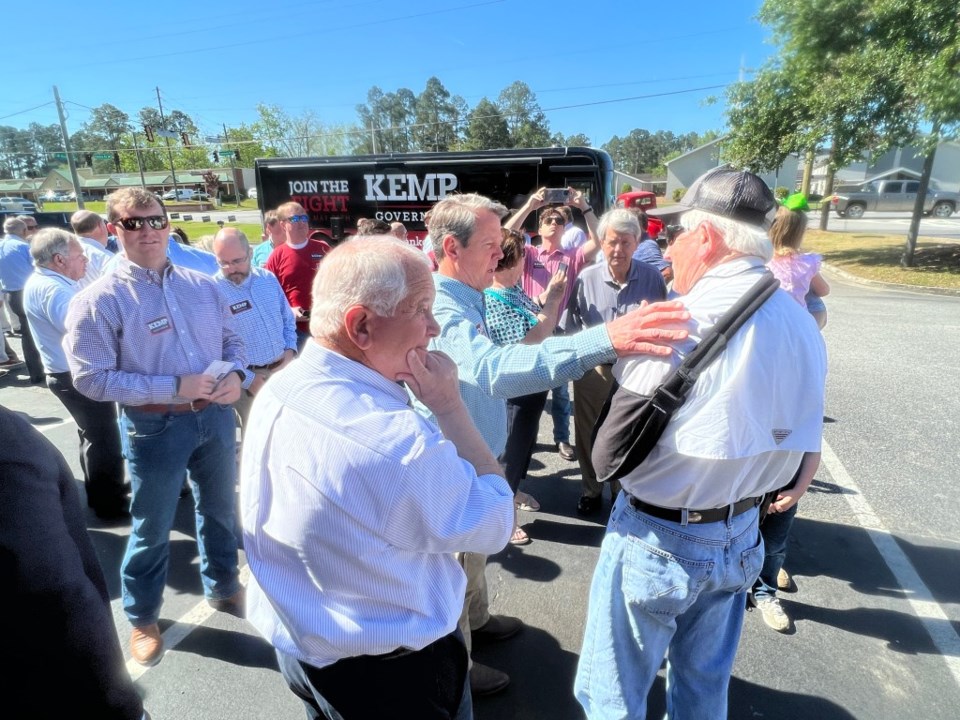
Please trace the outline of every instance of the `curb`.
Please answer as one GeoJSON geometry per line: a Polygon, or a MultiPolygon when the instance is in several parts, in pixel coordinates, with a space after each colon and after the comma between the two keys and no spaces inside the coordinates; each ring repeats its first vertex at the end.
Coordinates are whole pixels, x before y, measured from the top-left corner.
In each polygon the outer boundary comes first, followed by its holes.
{"type": "Polygon", "coordinates": [[[960,297],[960,289],[931,287],[932,286],[920,286],[886,282],[862,278],[855,275],[832,264],[824,262],[821,266],[830,273],[856,284],[870,286],[885,289],[912,292],[919,294],[949,296],[960,297]]]}

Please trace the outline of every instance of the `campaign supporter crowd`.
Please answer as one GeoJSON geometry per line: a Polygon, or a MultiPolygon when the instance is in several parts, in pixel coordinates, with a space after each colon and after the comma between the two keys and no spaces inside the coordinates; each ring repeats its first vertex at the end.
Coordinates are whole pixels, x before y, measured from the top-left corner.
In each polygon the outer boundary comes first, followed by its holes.
{"type": "MultiPolygon", "coordinates": [[[[193,498],[201,584],[212,609],[245,618],[274,649],[281,674],[309,718],[472,718],[474,697],[503,691],[511,677],[472,658],[475,643],[505,641],[525,628],[520,618],[491,613],[485,570],[488,555],[538,539],[520,520],[541,504],[523,489],[544,410],[552,415],[554,449],[563,461],[579,463],[581,490],[575,513],[598,515],[608,486],[609,521],[590,591],[582,651],[572,692],[590,719],[646,717],[647,696],[666,657],[668,717],[725,718],[731,669],[748,604],[781,633],[792,624],[776,593],[793,585],[783,561],[797,504],[819,466],[825,371],[823,281],[817,257],[800,252],[804,218],[798,207],[780,207],[760,177],[719,167],[698,178],[673,212],[682,227],[665,247],[647,235],[644,212],[614,208],[598,218],[583,192],[570,188],[562,204],[547,202],[545,188],[535,189],[513,210],[480,194],[447,195],[430,209],[422,249],[401,223],[364,220],[339,244],[311,228],[307,210],[291,201],[265,212],[262,243],[226,226],[201,250],[171,227],[162,199],[138,187],[109,195],[105,218],[83,209],[72,216],[73,231],[29,228],[23,218],[8,218],[0,246],[0,285],[19,332],[30,383],[44,383],[76,422],[86,504],[103,521],[131,524],[119,578],[132,660],[151,667],[165,655],[161,628],[174,516],[184,492],[193,498]],[[657,436],[632,421],[659,387],[741,298],[766,282],[772,272],[782,285],[743,323],[657,436]],[[617,449],[650,445],[642,462],[612,461],[617,449]],[[240,539],[252,574],[246,588],[239,582],[240,539]]],[[[60,665],[64,691],[36,712],[37,683],[25,658],[9,703],[33,717],[148,718],[124,666],[103,575],[83,525],[81,499],[59,451],[14,414],[0,407],[0,495],[0,552],[19,559],[1,570],[17,612],[2,613],[5,634],[42,635],[60,665]],[[50,632],[48,613],[61,615],[63,632],[50,632]]],[[[24,364],[5,340],[0,367],[16,373],[24,364]]]]}

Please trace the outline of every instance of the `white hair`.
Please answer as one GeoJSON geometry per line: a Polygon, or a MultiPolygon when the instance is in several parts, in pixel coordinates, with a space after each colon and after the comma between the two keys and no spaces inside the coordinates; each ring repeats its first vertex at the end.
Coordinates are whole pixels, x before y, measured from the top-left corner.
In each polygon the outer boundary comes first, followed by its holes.
{"type": "Polygon", "coordinates": [[[630,235],[639,240],[642,233],[640,223],[638,217],[632,212],[626,209],[616,208],[608,211],[600,218],[597,230],[597,239],[602,243],[605,239],[607,231],[611,229],[618,234],[625,234],[630,235]]]}
{"type": "Polygon", "coordinates": [[[416,248],[392,236],[374,235],[353,239],[338,246],[321,261],[312,286],[313,299],[310,322],[310,330],[313,337],[330,340],[337,336],[343,327],[346,309],[358,305],[367,307],[381,317],[393,317],[398,305],[408,295],[408,275],[412,267],[421,266],[429,273],[433,269],[429,259],[416,248]]]}
{"type": "Polygon", "coordinates": [[[694,209],[685,213],[680,217],[679,222],[686,230],[693,230],[702,223],[708,223],[721,234],[728,248],[743,255],[760,257],[765,263],[772,259],[773,255],[772,243],[765,230],[753,225],[705,211],[694,209]]]}
{"type": "Polygon", "coordinates": [[[501,219],[510,212],[504,205],[479,194],[469,193],[470,194],[449,195],[434,205],[430,212],[429,235],[437,240],[434,243],[434,251],[438,260],[443,258],[442,240],[446,235],[451,235],[465,248],[476,230],[478,213],[482,211],[491,211],[501,219]]]}

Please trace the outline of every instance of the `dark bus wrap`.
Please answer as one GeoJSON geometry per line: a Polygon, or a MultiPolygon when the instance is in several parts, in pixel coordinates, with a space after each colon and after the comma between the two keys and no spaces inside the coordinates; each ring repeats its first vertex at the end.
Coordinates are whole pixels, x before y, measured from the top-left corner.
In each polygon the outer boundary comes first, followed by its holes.
{"type": "MultiPolygon", "coordinates": [[[[420,247],[425,233],[423,214],[445,196],[454,193],[479,193],[501,202],[512,210],[520,206],[529,194],[541,187],[557,188],[570,187],[581,190],[598,216],[611,206],[613,166],[609,155],[601,150],[577,147],[370,155],[335,157],[256,159],[255,167],[259,209],[263,212],[293,200],[304,207],[310,218],[310,228],[324,232],[334,244],[354,232],[359,218],[374,218],[389,222],[402,222],[409,231],[409,241],[420,247]]],[[[531,213],[525,227],[531,235],[536,233],[536,216],[531,213]]],[[[584,228],[586,224],[574,208],[575,223],[584,228]]]]}

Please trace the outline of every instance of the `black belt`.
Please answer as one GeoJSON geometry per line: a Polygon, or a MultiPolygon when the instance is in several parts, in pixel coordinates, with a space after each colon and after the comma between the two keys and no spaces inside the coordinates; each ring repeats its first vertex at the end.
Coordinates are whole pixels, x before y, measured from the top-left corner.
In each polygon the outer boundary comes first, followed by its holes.
{"type": "Polygon", "coordinates": [[[283,361],[282,355],[281,358],[274,362],[267,365],[253,366],[249,366],[248,369],[252,371],[261,370],[272,370],[281,365],[283,361]]]}
{"type": "MultiPolygon", "coordinates": [[[[700,524],[724,521],[744,513],[759,505],[763,498],[763,496],[742,499],[730,505],[715,509],[695,510],[690,509],[686,510],[687,522],[691,524],[700,524]]],[[[684,509],[665,508],[647,503],[631,495],[630,502],[635,509],[657,518],[683,524],[684,509]]]]}
{"type": "Polygon", "coordinates": [[[132,410],[149,413],[162,414],[184,414],[190,412],[200,412],[210,405],[210,401],[203,399],[199,399],[188,403],[176,404],[148,404],[132,406],[125,406],[132,410]]]}

